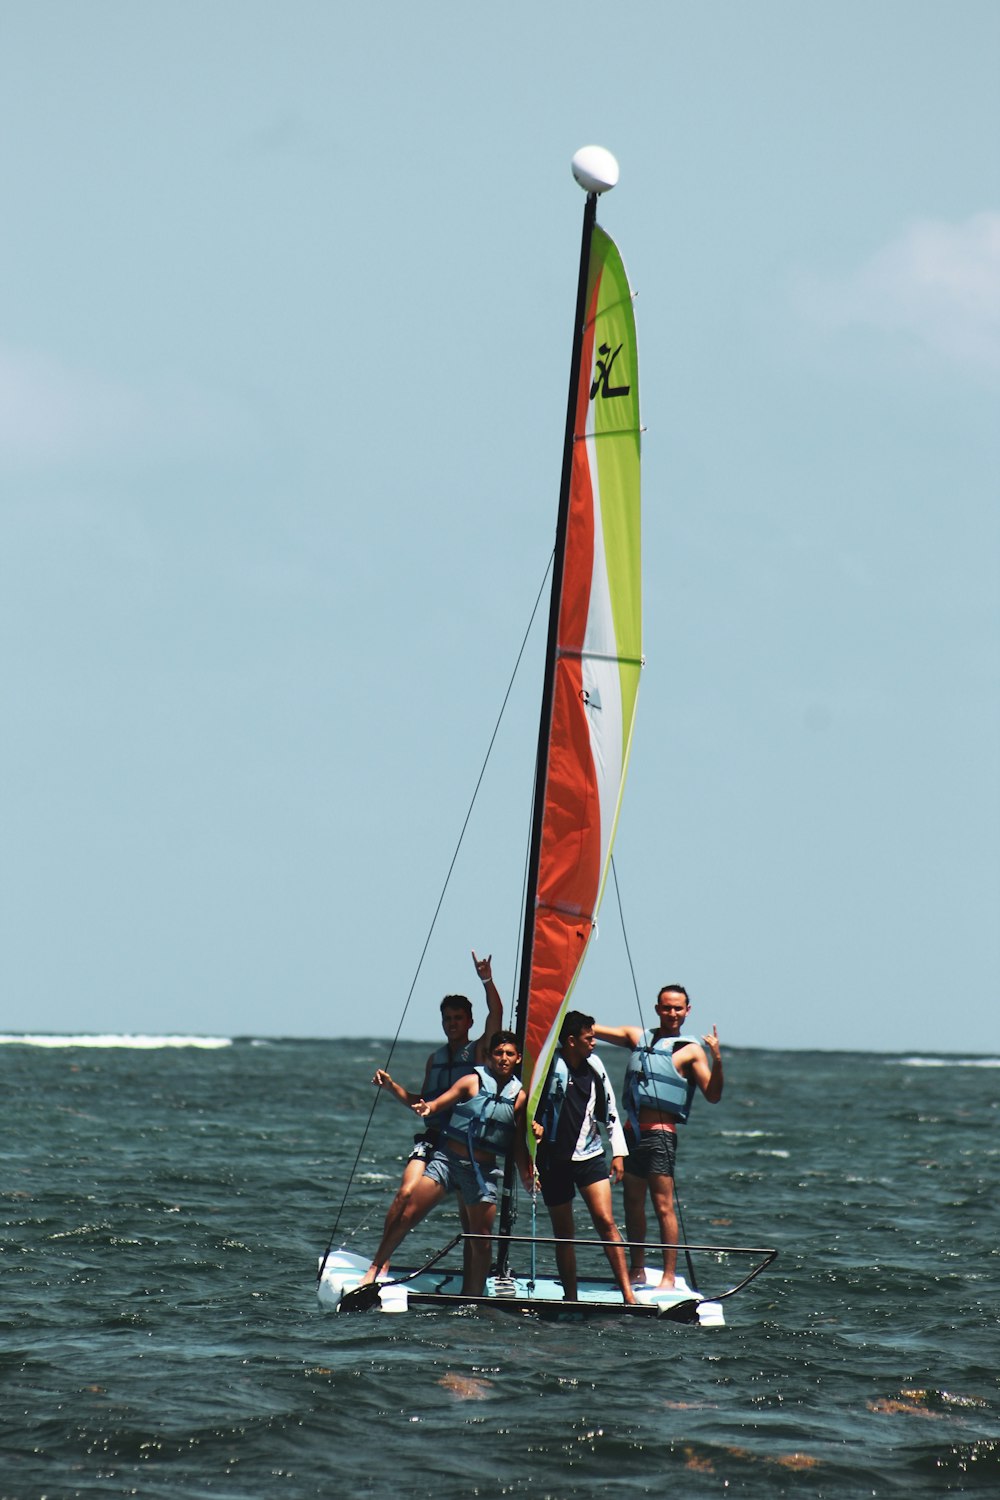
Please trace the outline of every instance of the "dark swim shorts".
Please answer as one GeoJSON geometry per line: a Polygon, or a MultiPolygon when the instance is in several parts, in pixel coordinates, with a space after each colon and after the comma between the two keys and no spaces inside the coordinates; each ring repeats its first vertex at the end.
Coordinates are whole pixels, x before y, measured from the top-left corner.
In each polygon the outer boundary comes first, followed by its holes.
{"type": "Polygon", "coordinates": [[[437,1134],[425,1133],[414,1137],[414,1145],[407,1159],[409,1161],[415,1161],[429,1162],[437,1146],[437,1134]]]}
{"type": "Polygon", "coordinates": [[[603,1152],[581,1161],[568,1160],[544,1161],[540,1152],[537,1164],[543,1200],[547,1207],[555,1207],[571,1202],[577,1190],[608,1178],[607,1164],[603,1152]]]}
{"type": "Polygon", "coordinates": [[[642,1178],[657,1175],[673,1178],[677,1148],[676,1130],[664,1128],[641,1129],[639,1143],[634,1145],[634,1136],[630,1130],[626,1136],[630,1144],[630,1154],[625,1158],[624,1169],[627,1174],[642,1178]]]}

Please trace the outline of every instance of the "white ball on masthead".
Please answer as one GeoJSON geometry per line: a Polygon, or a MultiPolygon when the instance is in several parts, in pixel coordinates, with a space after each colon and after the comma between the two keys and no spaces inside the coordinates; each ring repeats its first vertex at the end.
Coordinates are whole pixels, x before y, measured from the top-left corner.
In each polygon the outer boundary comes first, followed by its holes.
{"type": "Polygon", "coordinates": [[[619,179],[619,167],[616,159],[609,151],[602,147],[591,145],[578,149],[572,160],[572,172],[577,183],[587,191],[600,194],[613,188],[619,179]]]}

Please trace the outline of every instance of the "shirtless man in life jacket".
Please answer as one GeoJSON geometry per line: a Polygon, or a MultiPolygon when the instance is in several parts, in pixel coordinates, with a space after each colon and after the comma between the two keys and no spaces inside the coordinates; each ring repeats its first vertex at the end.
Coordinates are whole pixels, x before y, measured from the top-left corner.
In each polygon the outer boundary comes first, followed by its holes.
{"type": "MultiPolygon", "coordinates": [[[[597,1039],[630,1048],[623,1095],[627,1120],[626,1137],[629,1143],[623,1186],[627,1239],[634,1243],[630,1255],[630,1278],[635,1285],[646,1285],[645,1252],[640,1246],[646,1237],[646,1194],[648,1186],[663,1244],[676,1245],[678,1233],[674,1194],[674,1172],[677,1144],[676,1128],[687,1120],[696,1090],[713,1104],[721,1099],[724,1084],[720,1045],[716,1028],[702,1038],[684,1031],[691,1003],[683,986],[671,984],[661,988],[656,1001],[657,1028],[647,1032],[638,1027],[594,1026],[597,1039]]],[[[673,1288],[676,1267],[676,1249],[664,1249],[660,1288],[673,1288]]]]}

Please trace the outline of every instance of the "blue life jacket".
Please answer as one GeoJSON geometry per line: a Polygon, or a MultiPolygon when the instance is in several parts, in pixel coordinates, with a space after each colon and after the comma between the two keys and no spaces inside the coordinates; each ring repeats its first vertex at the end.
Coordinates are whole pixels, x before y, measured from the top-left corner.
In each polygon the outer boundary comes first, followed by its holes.
{"type": "MultiPolygon", "coordinates": [[[[449,1045],[445,1044],[433,1053],[429,1062],[425,1084],[424,1099],[431,1101],[447,1091],[454,1083],[474,1070],[475,1042],[470,1040],[453,1056],[449,1045]]],[[[434,1116],[433,1120],[428,1120],[425,1132],[415,1137],[416,1140],[425,1139],[436,1140],[449,1119],[451,1111],[447,1111],[434,1116]]]]}
{"type": "Polygon", "coordinates": [[[458,1079],[473,1071],[474,1067],[475,1045],[474,1041],[468,1041],[453,1057],[448,1043],[437,1049],[432,1055],[428,1066],[424,1096],[429,1101],[438,1097],[454,1084],[458,1079]]]}
{"type": "Polygon", "coordinates": [[[681,1075],[673,1064],[672,1057],[675,1050],[689,1044],[703,1045],[699,1037],[684,1034],[674,1037],[657,1037],[652,1029],[644,1033],[642,1041],[631,1053],[627,1064],[623,1094],[628,1121],[637,1135],[640,1129],[638,1116],[641,1107],[651,1107],[671,1114],[681,1123],[686,1122],[697,1087],[696,1082],[681,1075]]]}
{"type": "Polygon", "coordinates": [[[443,1134],[466,1145],[472,1158],[476,1150],[505,1155],[514,1144],[514,1106],[522,1088],[521,1080],[515,1076],[501,1090],[498,1081],[486,1066],[481,1066],[474,1069],[479,1079],[479,1090],[475,1095],[459,1102],[453,1107],[443,1128],[443,1134]]]}

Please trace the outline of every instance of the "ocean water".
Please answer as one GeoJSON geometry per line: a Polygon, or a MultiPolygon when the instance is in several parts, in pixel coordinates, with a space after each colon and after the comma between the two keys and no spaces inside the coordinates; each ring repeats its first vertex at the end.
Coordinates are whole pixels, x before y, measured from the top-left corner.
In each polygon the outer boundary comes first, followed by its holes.
{"type": "MultiPolygon", "coordinates": [[[[691,1328],[644,1320],[548,1324],[473,1312],[343,1317],[318,1310],[314,1274],[358,1160],[337,1238],[363,1253],[372,1249],[412,1134],[405,1111],[383,1098],[368,1128],[371,1071],[386,1058],[381,1041],[238,1041],[211,1046],[159,1046],[153,1038],[86,1046],[6,1038],[0,1048],[3,1187],[0,1493],[7,1500],[85,1497],[489,1496],[706,1495],[867,1497],[1000,1494],[999,1060],[727,1050],[726,1098],[713,1110],[700,1099],[681,1141],[677,1179],[689,1242],[777,1246],[780,1259],[727,1305],[726,1328],[691,1328]]],[[[455,1213],[444,1206],[413,1237],[414,1253],[450,1238],[455,1213]]],[[[428,1047],[404,1044],[393,1057],[394,1075],[417,1081],[428,1047]]]]}

